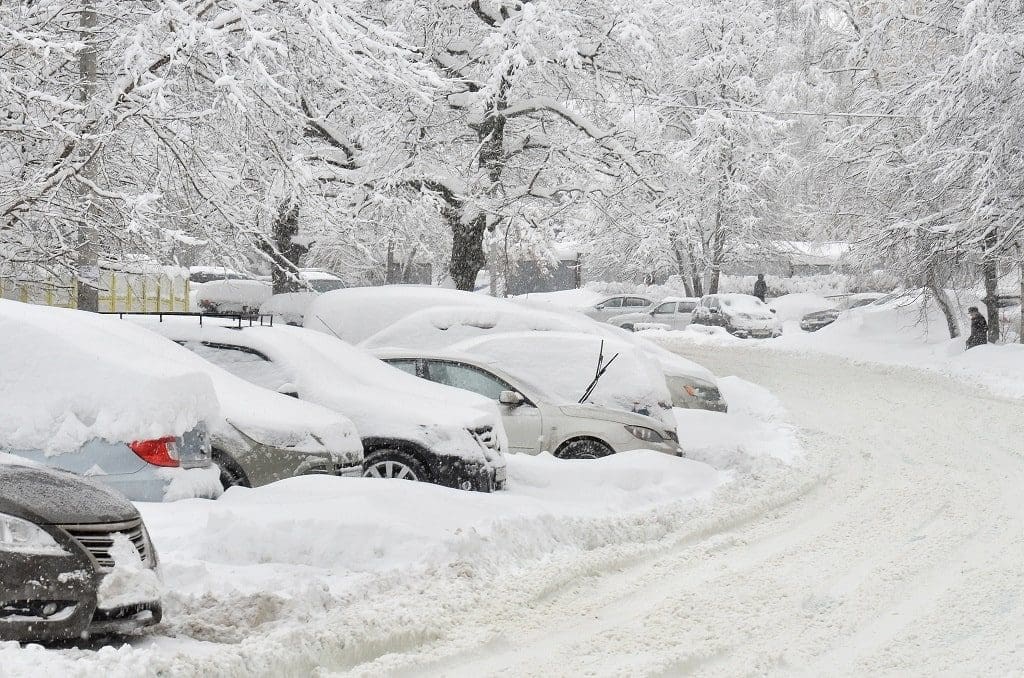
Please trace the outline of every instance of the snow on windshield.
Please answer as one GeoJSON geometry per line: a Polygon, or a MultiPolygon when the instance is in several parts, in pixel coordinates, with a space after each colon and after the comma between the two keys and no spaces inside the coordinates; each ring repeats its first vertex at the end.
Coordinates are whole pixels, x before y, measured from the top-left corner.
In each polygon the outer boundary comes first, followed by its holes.
{"type": "Polygon", "coordinates": [[[132,325],[77,311],[33,306],[0,299],[0,334],[5,345],[0,357],[0,450],[41,450],[51,455],[75,450],[88,440],[128,441],[178,435],[216,416],[219,407],[210,379],[200,371],[160,356],[165,340],[132,325]]]}

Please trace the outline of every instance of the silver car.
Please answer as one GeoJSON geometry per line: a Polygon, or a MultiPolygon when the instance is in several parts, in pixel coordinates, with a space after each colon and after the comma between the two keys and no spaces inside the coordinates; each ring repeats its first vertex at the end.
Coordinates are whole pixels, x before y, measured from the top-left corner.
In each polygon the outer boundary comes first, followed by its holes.
{"type": "Polygon", "coordinates": [[[654,328],[672,330],[680,330],[690,324],[693,311],[699,302],[699,298],[668,297],[649,310],[641,312],[631,312],[611,317],[608,322],[623,329],[630,331],[654,328]]]}
{"type": "Polygon", "coordinates": [[[580,310],[586,315],[596,320],[607,322],[613,317],[628,313],[640,313],[650,311],[653,307],[655,302],[651,299],[640,295],[622,294],[609,295],[598,302],[580,310]]]}
{"type": "Polygon", "coordinates": [[[649,449],[676,456],[682,456],[677,433],[658,419],[636,413],[584,404],[562,402],[480,357],[446,352],[429,354],[407,350],[383,349],[374,353],[382,360],[410,374],[438,383],[471,391],[499,403],[511,452],[533,454],[548,451],[560,458],[596,458],[634,449],[649,449]]]}
{"type": "Polygon", "coordinates": [[[4,449],[0,450],[43,465],[88,477],[119,492],[132,501],[161,502],[170,499],[197,497],[202,498],[214,498],[220,494],[221,488],[213,482],[189,482],[186,476],[190,470],[210,469],[212,463],[210,438],[203,424],[179,436],[168,436],[155,439],[125,442],[115,442],[99,439],[90,440],[76,450],[51,456],[38,449],[4,449]],[[190,488],[184,496],[174,488],[175,480],[190,488]]]}

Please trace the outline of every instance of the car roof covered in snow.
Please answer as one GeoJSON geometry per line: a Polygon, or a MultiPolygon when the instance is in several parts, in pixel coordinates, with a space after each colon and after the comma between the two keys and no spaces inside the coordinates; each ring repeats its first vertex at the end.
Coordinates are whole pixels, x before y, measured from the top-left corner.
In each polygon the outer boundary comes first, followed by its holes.
{"type": "Polygon", "coordinates": [[[0,447],[9,451],[42,450],[51,454],[73,451],[91,439],[126,442],[181,434],[218,416],[218,402],[209,376],[177,358],[184,350],[132,324],[110,322],[109,318],[74,310],[36,306],[0,299],[0,333],[4,346],[0,356],[0,447]]]}

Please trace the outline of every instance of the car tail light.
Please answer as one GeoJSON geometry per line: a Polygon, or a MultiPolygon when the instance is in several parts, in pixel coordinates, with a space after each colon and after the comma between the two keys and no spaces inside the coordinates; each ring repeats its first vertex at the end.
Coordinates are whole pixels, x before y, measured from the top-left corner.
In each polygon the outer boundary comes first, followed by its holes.
{"type": "Polygon", "coordinates": [[[150,464],[163,467],[179,467],[179,461],[177,450],[177,439],[173,436],[153,440],[132,442],[129,446],[138,457],[150,464]]]}

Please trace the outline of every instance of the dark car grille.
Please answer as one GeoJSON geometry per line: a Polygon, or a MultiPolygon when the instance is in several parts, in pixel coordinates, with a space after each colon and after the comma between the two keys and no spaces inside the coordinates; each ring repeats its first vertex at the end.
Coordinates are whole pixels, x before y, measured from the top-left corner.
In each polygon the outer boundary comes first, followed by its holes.
{"type": "Polygon", "coordinates": [[[113,535],[119,533],[125,533],[134,545],[140,555],[142,562],[148,566],[152,566],[152,556],[151,547],[141,519],[133,521],[118,523],[75,525],[66,525],[62,526],[70,535],[94,557],[103,571],[112,570],[114,563],[110,551],[113,544],[113,535]]]}
{"type": "Polygon", "coordinates": [[[476,429],[472,431],[474,435],[484,447],[494,451],[498,451],[498,444],[492,427],[487,426],[476,429]]]}

